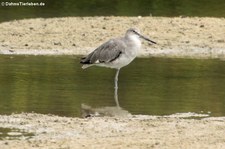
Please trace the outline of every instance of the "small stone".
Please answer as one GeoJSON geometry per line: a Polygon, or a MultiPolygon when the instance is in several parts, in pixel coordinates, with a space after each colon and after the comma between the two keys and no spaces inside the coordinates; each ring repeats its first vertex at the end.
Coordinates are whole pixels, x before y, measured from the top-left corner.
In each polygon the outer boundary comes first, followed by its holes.
{"type": "Polygon", "coordinates": [[[28,44],[23,45],[26,46],[28,46],[28,44]]]}
{"type": "Polygon", "coordinates": [[[31,27],[28,29],[32,30],[35,28],[31,27]]]}
{"type": "Polygon", "coordinates": [[[180,31],[179,32],[180,34],[185,35],[184,32],[180,31]]]}
{"type": "Polygon", "coordinates": [[[186,18],[186,16],[180,15],[182,16],[178,16],[181,18],[186,18]]]}
{"type": "Polygon", "coordinates": [[[60,45],[61,47],[61,42],[54,42],[54,45],[60,45]]]}
{"type": "Polygon", "coordinates": [[[155,145],[159,145],[161,143],[157,142],[156,141],[155,145]]]}
{"type": "Polygon", "coordinates": [[[103,20],[109,20],[109,18],[105,17],[104,16],[103,20]]]}
{"type": "Polygon", "coordinates": [[[102,29],[106,29],[106,27],[102,27],[102,29]]]}
{"type": "Polygon", "coordinates": [[[74,44],[73,42],[72,46],[76,46],[75,42],[74,44]]]}
{"type": "Polygon", "coordinates": [[[203,28],[204,26],[205,25],[200,25],[200,28],[203,28]]]}
{"type": "Polygon", "coordinates": [[[225,41],[222,39],[217,40],[218,43],[224,43],[225,41]]]}

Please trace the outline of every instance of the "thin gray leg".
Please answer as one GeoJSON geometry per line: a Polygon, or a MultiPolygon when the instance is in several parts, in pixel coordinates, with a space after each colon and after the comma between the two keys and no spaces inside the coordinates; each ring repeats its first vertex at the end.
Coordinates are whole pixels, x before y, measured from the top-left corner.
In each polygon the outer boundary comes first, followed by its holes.
{"type": "Polygon", "coordinates": [[[115,87],[114,96],[117,108],[118,107],[120,107],[118,99],[118,77],[120,69],[117,69],[117,71],[115,77],[115,87]]]}

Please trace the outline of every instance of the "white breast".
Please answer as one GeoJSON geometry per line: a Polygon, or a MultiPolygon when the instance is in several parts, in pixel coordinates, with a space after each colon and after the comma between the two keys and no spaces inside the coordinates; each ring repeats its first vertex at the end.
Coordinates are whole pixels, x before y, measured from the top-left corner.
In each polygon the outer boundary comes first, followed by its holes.
{"type": "Polygon", "coordinates": [[[141,42],[138,36],[136,35],[131,35],[130,37],[129,35],[129,40],[127,44],[129,45],[127,46],[131,48],[127,48],[127,50],[126,51],[128,56],[133,57],[135,58],[137,55],[138,51],[141,47],[141,42]]]}
{"type": "Polygon", "coordinates": [[[137,35],[133,35],[129,36],[130,42],[131,42],[134,44],[132,45],[138,48],[142,47],[141,46],[141,41],[137,35]]]}

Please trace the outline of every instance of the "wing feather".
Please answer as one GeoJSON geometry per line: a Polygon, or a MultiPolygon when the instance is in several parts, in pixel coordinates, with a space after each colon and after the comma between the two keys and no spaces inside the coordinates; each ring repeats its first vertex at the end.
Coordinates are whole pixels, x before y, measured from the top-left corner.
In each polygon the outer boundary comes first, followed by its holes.
{"type": "Polygon", "coordinates": [[[100,46],[88,55],[81,60],[81,63],[84,64],[88,64],[101,63],[106,63],[114,61],[115,59],[119,57],[121,53],[123,53],[126,47],[125,43],[120,40],[116,39],[112,39],[108,41],[100,46]]]}

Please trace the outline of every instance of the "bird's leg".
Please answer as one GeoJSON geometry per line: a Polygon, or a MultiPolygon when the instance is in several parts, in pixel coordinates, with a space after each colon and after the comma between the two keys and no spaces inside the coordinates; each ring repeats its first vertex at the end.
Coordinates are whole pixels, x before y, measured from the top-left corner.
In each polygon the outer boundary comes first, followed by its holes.
{"type": "Polygon", "coordinates": [[[120,107],[118,99],[118,77],[120,69],[117,69],[117,71],[115,77],[115,81],[114,79],[115,83],[115,87],[114,90],[115,88],[114,93],[114,97],[116,104],[117,107],[120,107]]]}

